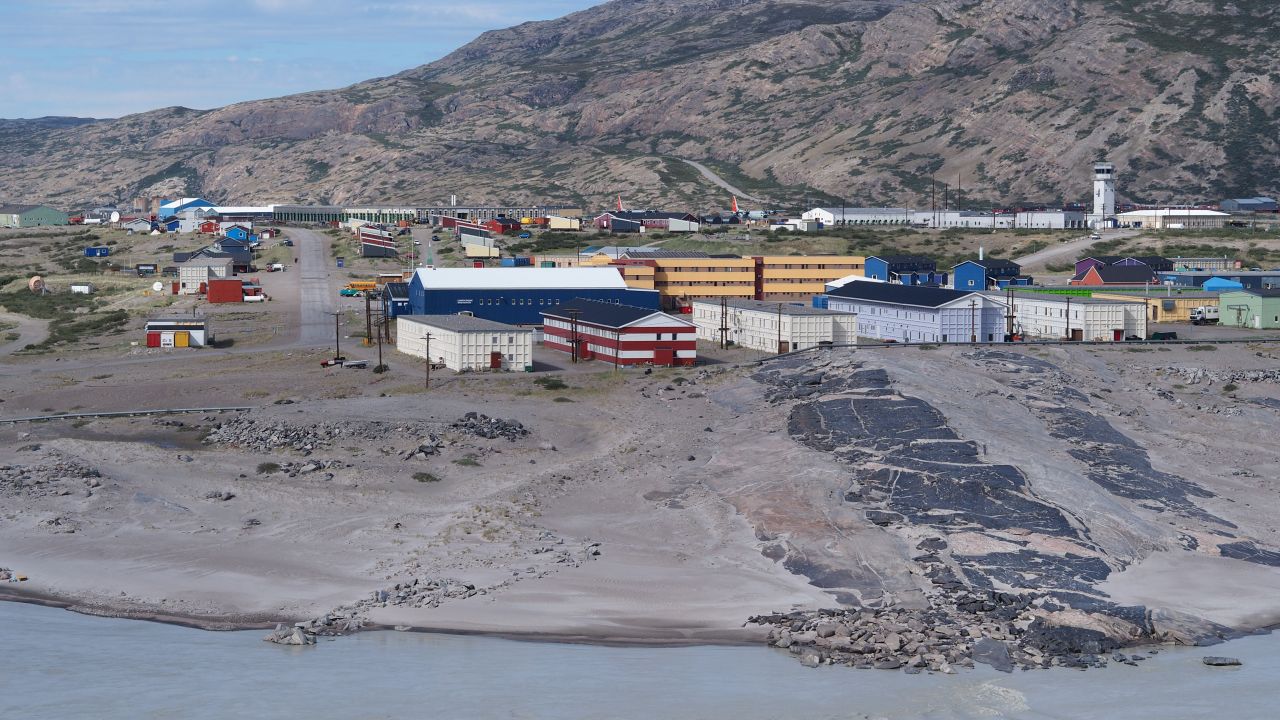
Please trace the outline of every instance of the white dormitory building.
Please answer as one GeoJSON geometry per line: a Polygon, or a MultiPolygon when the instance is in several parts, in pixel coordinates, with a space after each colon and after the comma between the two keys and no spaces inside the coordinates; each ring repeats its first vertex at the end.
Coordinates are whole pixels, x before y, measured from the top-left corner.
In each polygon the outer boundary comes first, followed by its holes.
{"type": "MultiPolygon", "coordinates": [[[[1029,338],[1082,340],[1087,341],[1122,341],[1131,336],[1147,338],[1147,303],[1139,298],[1132,301],[1106,300],[1084,297],[1021,292],[1015,292],[1013,296],[1014,332],[1029,338]]],[[[991,298],[1007,303],[1009,297],[1005,294],[987,294],[991,298]]]]}
{"type": "Polygon", "coordinates": [[[736,345],[772,353],[802,350],[829,344],[839,345],[856,343],[857,327],[857,314],[836,312],[799,303],[784,303],[734,298],[726,300],[724,307],[719,300],[706,299],[693,301],[692,319],[697,327],[698,340],[719,343],[723,339],[736,345]]]}
{"type": "Polygon", "coordinates": [[[820,222],[825,226],[853,225],[909,226],[943,229],[951,228],[996,229],[1024,228],[1029,229],[1084,229],[1088,227],[1084,211],[1048,210],[1001,214],[971,211],[949,210],[913,210],[905,208],[828,208],[818,207],[802,213],[802,219],[820,222]]]}
{"type": "Polygon", "coordinates": [[[1210,210],[1190,208],[1165,208],[1161,209],[1140,210],[1118,214],[1115,218],[1121,227],[1128,227],[1150,229],[1222,229],[1230,217],[1228,213],[1210,210]]]}
{"type": "Polygon", "coordinates": [[[525,371],[532,369],[532,328],[509,325],[468,315],[410,315],[397,317],[397,351],[425,360],[443,363],[445,367],[456,372],[490,370],[525,371]]]}

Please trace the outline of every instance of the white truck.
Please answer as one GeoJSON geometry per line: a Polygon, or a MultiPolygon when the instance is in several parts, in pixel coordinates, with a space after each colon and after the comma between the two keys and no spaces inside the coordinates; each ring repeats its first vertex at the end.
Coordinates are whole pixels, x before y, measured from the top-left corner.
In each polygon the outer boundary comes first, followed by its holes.
{"type": "Polygon", "coordinates": [[[1192,309],[1190,316],[1190,320],[1193,325],[1215,324],[1219,322],[1219,308],[1216,306],[1199,306],[1192,309]]]}

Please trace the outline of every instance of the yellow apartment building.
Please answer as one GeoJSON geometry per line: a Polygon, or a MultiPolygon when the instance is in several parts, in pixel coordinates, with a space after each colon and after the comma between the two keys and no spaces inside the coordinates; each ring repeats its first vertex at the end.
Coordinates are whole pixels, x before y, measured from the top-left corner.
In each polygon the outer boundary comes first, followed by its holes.
{"type": "Polygon", "coordinates": [[[824,292],[826,283],[840,278],[864,273],[865,256],[758,256],[753,258],[756,263],[757,285],[757,300],[806,300],[824,292]]]}

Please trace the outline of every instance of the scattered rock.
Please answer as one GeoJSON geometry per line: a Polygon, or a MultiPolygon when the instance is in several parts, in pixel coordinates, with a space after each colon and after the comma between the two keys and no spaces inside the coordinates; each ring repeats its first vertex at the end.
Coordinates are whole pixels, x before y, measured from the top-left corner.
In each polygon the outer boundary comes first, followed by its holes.
{"type": "Polygon", "coordinates": [[[1239,659],[1235,658],[1219,656],[1206,656],[1202,658],[1203,665],[1212,666],[1239,666],[1243,664],[1239,659]]]}

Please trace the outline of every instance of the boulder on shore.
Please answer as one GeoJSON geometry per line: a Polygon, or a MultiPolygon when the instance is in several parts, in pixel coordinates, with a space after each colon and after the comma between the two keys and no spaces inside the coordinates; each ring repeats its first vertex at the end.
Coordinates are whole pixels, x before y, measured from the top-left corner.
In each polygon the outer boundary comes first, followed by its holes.
{"type": "Polygon", "coordinates": [[[1202,662],[1206,665],[1211,666],[1239,666],[1243,664],[1240,660],[1236,658],[1217,656],[1206,656],[1202,658],[1202,662]]]}

